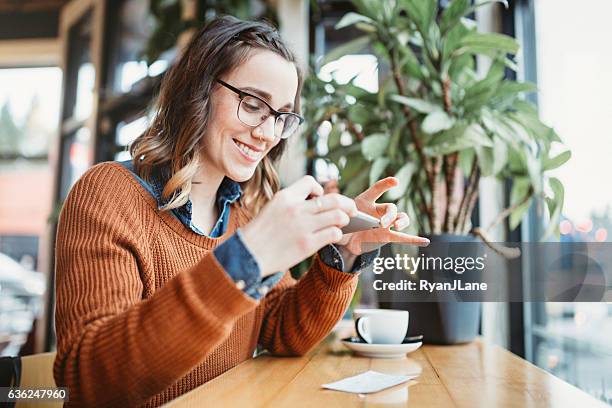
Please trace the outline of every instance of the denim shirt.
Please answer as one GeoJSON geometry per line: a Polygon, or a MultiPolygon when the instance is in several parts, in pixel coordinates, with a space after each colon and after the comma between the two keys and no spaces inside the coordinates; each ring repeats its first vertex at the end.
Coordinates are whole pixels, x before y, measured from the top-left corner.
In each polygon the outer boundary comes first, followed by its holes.
{"type": "MultiPolygon", "coordinates": [[[[219,263],[234,281],[238,287],[255,300],[261,299],[282,277],[285,272],[278,272],[262,279],[258,263],[244,243],[239,228],[235,234],[218,246],[213,252],[219,263]]],[[[225,177],[222,182],[217,192],[216,204],[220,214],[211,232],[207,234],[199,229],[192,221],[192,203],[190,199],[183,206],[171,210],[172,214],[184,225],[196,234],[215,238],[220,236],[226,232],[232,204],[241,197],[242,193],[239,183],[225,177]]],[[[163,200],[162,193],[165,183],[165,178],[159,171],[152,174],[150,184],[141,178],[134,172],[132,160],[118,162],[129,170],[139,183],[156,199],[159,210],[168,202],[163,200]]],[[[336,247],[331,244],[322,248],[319,252],[322,261],[329,266],[342,271],[345,266],[341,255],[336,247]]],[[[379,251],[374,251],[357,258],[350,273],[358,271],[372,263],[379,251]]]]}

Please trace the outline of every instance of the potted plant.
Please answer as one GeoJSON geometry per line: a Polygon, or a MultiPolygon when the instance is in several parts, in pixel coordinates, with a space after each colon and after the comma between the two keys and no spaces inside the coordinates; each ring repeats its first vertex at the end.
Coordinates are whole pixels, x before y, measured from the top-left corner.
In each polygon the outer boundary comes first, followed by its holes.
{"type": "MultiPolygon", "coordinates": [[[[311,158],[320,158],[336,165],[340,173],[339,186],[344,195],[354,196],[382,177],[393,175],[399,178],[400,185],[387,193],[384,199],[396,203],[401,211],[406,211],[413,222],[411,232],[429,236],[433,242],[452,242],[479,239],[489,243],[486,232],[508,218],[511,230],[516,227],[534,200],[545,202],[550,218],[545,237],[557,232],[563,201],[564,190],[560,180],[548,176],[548,171],[559,167],[569,159],[571,153],[566,150],[556,155],[561,141],[555,131],[540,121],[536,107],[524,98],[525,94],[536,90],[533,84],[505,79],[505,69],[516,70],[515,55],[519,47],[515,39],[501,34],[478,32],[474,20],[467,17],[479,6],[494,0],[472,5],[470,0],[454,0],[441,11],[436,0],[353,0],[356,11],[346,14],[336,26],[337,30],[352,25],[364,34],[329,52],[321,64],[368,49],[377,56],[382,77],[377,94],[355,86],[354,81],[343,84],[310,75],[304,86],[305,113],[308,123],[306,137],[326,140],[326,148],[309,150],[311,158]],[[479,195],[479,183],[483,176],[512,181],[510,204],[486,229],[472,224],[471,219],[479,195]],[[478,70],[476,62],[485,59],[491,63],[487,70],[478,70]]],[[[480,303],[436,303],[408,304],[411,315],[411,329],[422,332],[430,342],[451,343],[471,340],[478,332],[480,303]]],[[[509,253],[504,248],[495,248],[503,253],[509,253]]]]}

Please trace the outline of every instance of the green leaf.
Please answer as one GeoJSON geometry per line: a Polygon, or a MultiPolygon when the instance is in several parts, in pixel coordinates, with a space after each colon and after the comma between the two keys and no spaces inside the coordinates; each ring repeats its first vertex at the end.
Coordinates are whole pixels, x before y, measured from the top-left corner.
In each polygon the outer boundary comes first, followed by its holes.
{"type": "Polygon", "coordinates": [[[412,50],[409,45],[405,45],[397,48],[400,54],[400,60],[399,64],[400,68],[410,76],[419,79],[423,79],[423,75],[421,71],[421,65],[416,56],[412,50]]]}
{"type": "Polygon", "coordinates": [[[355,24],[358,22],[362,22],[366,23],[370,25],[374,25],[376,23],[371,18],[354,12],[349,12],[343,16],[339,22],[335,25],[335,29],[341,29],[355,24]]]}
{"type": "Polygon", "coordinates": [[[486,80],[484,80],[467,89],[463,101],[463,103],[466,115],[471,115],[478,116],[482,107],[488,104],[493,96],[495,95],[496,87],[497,83],[492,83],[486,80]],[[487,85],[489,86],[482,86],[487,85]]]}
{"type": "Polygon", "coordinates": [[[523,124],[518,121],[514,120],[513,115],[499,115],[500,120],[506,124],[510,128],[513,135],[515,139],[527,145],[533,145],[534,138],[523,124]]]}
{"type": "Polygon", "coordinates": [[[391,95],[390,99],[394,101],[407,106],[421,113],[427,114],[438,111],[442,111],[441,107],[433,103],[426,101],[422,99],[406,97],[401,95],[391,95]]]}
{"type": "Polygon", "coordinates": [[[356,10],[361,14],[374,19],[380,18],[382,15],[380,12],[380,5],[378,0],[353,0],[352,2],[355,6],[356,10]]]}
{"type": "Polygon", "coordinates": [[[552,199],[547,198],[547,202],[549,210],[550,216],[549,224],[542,238],[542,241],[558,231],[564,200],[564,188],[561,182],[556,178],[552,177],[548,179],[549,185],[554,195],[552,199]]]}
{"type": "Polygon", "coordinates": [[[441,133],[436,135],[428,142],[425,150],[428,155],[441,155],[472,148],[476,146],[494,147],[492,141],[478,124],[472,124],[468,126],[464,125],[459,125],[441,133]]]}
{"type": "Polygon", "coordinates": [[[512,180],[512,185],[510,197],[510,206],[515,205],[524,200],[530,189],[531,185],[529,178],[525,177],[517,177],[512,180]]]}
{"type": "Polygon", "coordinates": [[[505,168],[508,161],[508,145],[504,141],[500,140],[495,140],[494,138],[493,149],[494,164],[493,167],[493,174],[497,175],[505,168]]]}
{"type": "Polygon", "coordinates": [[[508,114],[508,117],[521,124],[535,140],[544,140],[549,143],[554,141],[557,142],[561,142],[561,140],[553,129],[541,122],[534,107],[530,104],[520,101],[513,104],[513,107],[519,107],[520,110],[516,112],[508,114]]]}
{"type": "Polygon", "coordinates": [[[388,1],[380,2],[382,7],[382,16],[386,23],[388,23],[392,21],[394,16],[397,15],[396,5],[396,1],[394,0],[386,0],[388,1]]]}
{"type": "Polygon", "coordinates": [[[395,177],[399,179],[399,184],[386,192],[385,195],[385,199],[389,201],[393,201],[397,200],[403,196],[408,186],[417,167],[414,162],[408,162],[401,167],[395,175],[395,177]]]}
{"type": "Polygon", "coordinates": [[[360,103],[353,104],[348,110],[348,117],[351,122],[361,124],[365,123],[371,116],[371,111],[369,111],[367,107],[360,103]]]}
{"type": "Polygon", "coordinates": [[[507,67],[511,70],[515,72],[518,72],[518,65],[516,61],[512,58],[505,58],[504,62],[506,66],[507,67]]]}
{"type": "Polygon", "coordinates": [[[489,80],[490,83],[493,84],[500,81],[504,79],[505,73],[505,66],[503,62],[499,59],[495,59],[490,65],[486,75],[485,79],[489,80]]]}
{"type": "Polygon", "coordinates": [[[479,161],[478,161],[482,176],[485,177],[493,175],[494,161],[494,157],[493,148],[489,147],[481,146],[476,146],[474,149],[479,161]]]}
{"type": "Polygon", "coordinates": [[[369,174],[369,170],[367,166],[364,166],[356,176],[346,181],[344,190],[342,190],[343,194],[349,197],[355,197],[368,188],[369,174]]]}
{"type": "MultiPolygon", "coordinates": [[[[422,62],[421,66],[422,68],[422,72],[424,77],[435,81],[430,83],[431,87],[439,86],[439,83],[434,79],[438,78],[438,70],[426,52],[421,54],[422,62]]],[[[437,94],[440,95],[439,91],[437,94]]]]}
{"type": "Polygon", "coordinates": [[[449,30],[456,24],[460,21],[461,17],[465,16],[468,9],[470,5],[470,0],[453,0],[450,4],[444,11],[440,19],[440,29],[443,35],[449,30]]]}
{"type": "Polygon", "coordinates": [[[556,156],[552,158],[548,158],[544,161],[543,166],[543,170],[545,171],[554,169],[559,167],[568,161],[571,157],[571,153],[569,150],[563,152],[556,156]]]}
{"type": "Polygon", "coordinates": [[[520,206],[512,212],[509,218],[509,227],[511,231],[515,229],[521,222],[525,214],[528,210],[531,205],[532,200],[528,200],[526,203],[520,206]]]}
{"type": "Polygon", "coordinates": [[[443,36],[443,47],[442,45],[443,53],[443,59],[447,60],[450,55],[461,45],[462,40],[471,30],[467,28],[464,24],[457,24],[443,36]]]}
{"type": "Polygon", "coordinates": [[[513,108],[515,109],[519,112],[531,115],[533,115],[537,116],[538,112],[537,107],[532,103],[528,101],[524,100],[518,100],[513,104],[513,108]]]}
{"type": "Polygon", "coordinates": [[[430,24],[429,27],[427,37],[427,50],[425,50],[430,56],[432,61],[436,61],[440,59],[439,51],[440,53],[439,47],[441,43],[441,34],[439,30],[439,26],[436,24],[430,24]]]}
{"type": "Polygon", "coordinates": [[[389,136],[383,133],[376,133],[365,137],[361,143],[361,150],[364,157],[369,161],[371,161],[383,155],[384,151],[385,152],[389,142],[389,136]]]}
{"type": "Polygon", "coordinates": [[[478,124],[472,124],[467,127],[463,137],[473,145],[480,146],[493,147],[493,143],[482,127],[478,124]]]}
{"type": "Polygon", "coordinates": [[[390,159],[386,157],[378,157],[373,163],[370,169],[369,178],[369,185],[373,185],[377,181],[378,181],[389,163],[390,159]]]}
{"type": "Polygon", "coordinates": [[[537,87],[534,83],[528,82],[520,82],[509,80],[505,80],[500,83],[495,95],[495,98],[502,98],[506,97],[510,95],[516,95],[524,93],[532,93],[537,91],[537,87]]]}
{"type": "Polygon", "coordinates": [[[355,25],[356,28],[362,31],[369,33],[376,33],[377,29],[376,26],[367,23],[361,22],[357,22],[355,25]]]}
{"type": "MultiPolygon", "coordinates": [[[[408,47],[410,42],[411,32],[407,29],[404,29],[396,31],[395,36],[396,39],[398,43],[401,47],[408,47]]],[[[397,50],[400,51],[402,50],[397,50]]]]}
{"type": "Polygon", "coordinates": [[[431,0],[402,0],[400,3],[402,7],[408,15],[415,23],[421,32],[422,34],[428,32],[429,25],[433,22],[437,9],[437,1],[431,0]]]}
{"type": "Polygon", "coordinates": [[[339,128],[339,126],[335,125],[331,130],[328,136],[328,147],[330,150],[340,145],[340,141],[342,133],[339,128]]]}
{"type": "Polygon", "coordinates": [[[502,60],[500,59],[495,59],[490,65],[484,78],[474,84],[471,88],[471,93],[480,93],[484,88],[488,88],[492,86],[497,87],[499,82],[503,81],[505,68],[502,60]]]}
{"type": "Polygon", "coordinates": [[[444,130],[450,129],[455,123],[455,119],[443,111],[437,111],[431,113],[427,115],[421,125],[421,130],[426,133],[430,134],[434,134],[444,130]]]}
{"type": "Polygon", "coordinates": [[[503,80],[498,85],[494,95],[493,95],[488,104],[491,108],[500,111],[510,111],[514,110],[514,104],[525,94],[535,92],[537,89],[534,84],[527,82],[519,82],[508,80],[503,80]]]}
{"type": "Polygon", "coordinates": [[[491,65],[484,79],[476,82],[472,85],[467,87],[463,101],[466,114],[474,113],[478,115],[482,107],[490,103],[502,81],[504,76],[504,66],[503,61],[496,59],[491,65]]]}
{"type": "Polygon", "coordinates": [[[549,132],[545,132],[545,136],[549,141],[550,142],[557,142],[561,143],[562,141],[558,134],[557,134],[553,128],[549,128],[550,130],[549,132]]]}
{"type": "Polygon", "coordinates": [[[527,170],[535,193],[539,194],[543,191],[542,180],[542,169],[541,164],[537,157],[530,151],[526,151],[526,158],[527,170]]]}
{"type": "Polygon", "coordinates": [[[502,117],[486,109],[483,109],[481,119],[482,117],[482,123],[487,130],[495,135],[499,136],[504,141],[516,150],[520,150],[519,142],[514,131],[510,125],[504,121],[502,117]]]}
{"type": "Polygon", "coordinates": [[[461,83],[460,78],[464,77],[466,72],[471,72],[474,68],[474,59],[470,54],[465,54],[460,56],[452,58],[450,61],[450,65],[448,69],[448,74],[452,81],[457,83],[461,83]]]}
{"type": "Polygon", "coordinates": [[[362,156],[360,151],[356,152],[352,152],[346,156],[346,162],[344,166],[340,170],[340,177],[339,184],[341,189],[352,179],[358,175],[368,163],[362,156]]]}
{"type": "Polygon", "coordinates": [[[481,2],[469,7],[470,1],[468,0],[453,0],[443,14],[440,22],[441,30],[443,34],[449,30],[460,21],[462,17],[469,15],[479,7],[492,3],[503,3],[507,9],[509,6],[507,0],[489,0],[481,2]]]}
{"type": "MultiPolygon", "coordinates": [[[[531,185],[530,180],[526,177],[518,177],[513,180],[511,192],[510,203],[511,206],[515,205],[523,201],[529,192],[531,185]]],[[[514,230],[518,226],[527,210],[529,209],[532,200],[528,200],[527,202],[521,205],[510,214],[509,223],[510,230],[514,230]]]]}
{"type": "Polygon", "coordinates": [[[510,172],[514,175],[519,175],[527,177],[528,176],[527,171],[526,160],[525,155],[525,151],[521,149],[522,150],[509,149],[508,160],[508,167],[510,172]]]}
{"type": "Polygon", "coordinates": [[[398,146],[400,142],[402,131],[406,128],[400,125],[395,128],[391,136],[388,147],[387,151],[387,155],[390,159],[395,160],[398,154],[398,146]]]}
{"type": "MultiPolygon", "coordinates": [[[[360,163],[366,163],[361,152],[361,148],[360,144],[357,143],[346,146],[340,145],[333,149],[328,152],[327,157],[334,163],[338,165],[342,157],[355,158],[360,163]]],[[[353,164],[354,163],[347,163],[342,167],[341,171],[353,164]]]]}
{"type": "Polygon", "coordinates": [[[352,54],[356,54],[363,51],[367,46],[370,42],[370,37],[366,35],[367,36],[362,36],[347,42],[335,48],[325,55],[321,63],[323,65],[336,60],[343,56],[352,54]]]}
{"type": "Polygon", "coordinates": [[[470,149],[464,149],[459,152],[458,165],[460,167],[463,174],[467,175],[470,173],[475,155],[474,149],[468,148],[470,149]]]}
{"type": "Polygon", "coordinates": [[[473,53],[483,53],[485,54],[490,51],[499,52],[503,52],[512,54],[516,54],[519,48],[518,42],[513,38],[504,34],[492,33],[485,33],[471,32],[462,39],[460,48],[454,52],[455,55],[459,55],[466,52],[473,53]]]}

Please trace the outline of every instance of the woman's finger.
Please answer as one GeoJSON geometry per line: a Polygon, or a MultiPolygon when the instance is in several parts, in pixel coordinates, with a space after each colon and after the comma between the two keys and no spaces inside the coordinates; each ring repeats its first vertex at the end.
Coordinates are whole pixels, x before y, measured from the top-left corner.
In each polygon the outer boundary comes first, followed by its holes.
{"type": "Polygon", "coordinates": [[[395,220],[393,226],[395,230],[400,231],[406,228],[410,225],[410,220],[408,216],[405,212],[400,212],[395,220]]]}
{"type": "Polygon", "coordinates": [[[324,194],[335,193],[339,193],[340,191],[338,186],[338,182],[335,180],[329,180],[329,181],[323,184],[324,192],[324,194]]]}
{"type": "Polygon", "coordinates": [[[288,195],[295,198],[299,200],[304,200],[310,196],[321,196],[324,191],[322,186],[311,176],[307,175],[292,184],[281,191],[288,195]]]}
{"type": "Polygon", "coordinates": [[[430,242],[428,238],[422,237],[407,234],[400,232],[390,230],[386,230],[386,242],[390,242],[411,244],[421,246],[427,246],[430,242]]]}
{"type": "Polygon", "coordinates": [[[382,204],[376,204],[376,210],[380,217],[381,215],[381,224],[383,228],[389,227],[395,221],[398,214],[397,206],[392,203],[386,203],[382,204]]]}
{"type": "Polygon", "coordinates": [[[375,202],[379,198],[387,191],[399,184],[399,180],[394,177],[388,177],[378,181],[369,188],[357,196],[356,198],[365,202],[375,202]]]}
{"type": "Polygon", "coordinates": [[[333,209],[318,213],[312,216],[313,221],[312,228],[313,231],[317,231],[323,229],[333,226],[342,227],[348,224],[351,218],[342,210],[338,209],[333,209]]]}
{"type": "Polygon", "coordinates": [[[357,213],[357,208],[353,199],[343,195],[335,193],[331,193],[316,197],[306,201],[306,210],[312,213],[318,213],[335,209],[340,209],[352,216],[357,213]]]}
{"type": "Polygon", "coordinates": [[[331,227],[325,228],[314,233],[312,237],[313,241],[317,243],[317,246],[323,246],[328,245],[332,243],[335,243],[341,240],[343,236],[341,229],[337,227],[333,226],[331,227]]]}
{"type": "Polygon", "coordinates": [[[372,230],[356,233],[355,235],[359,234],[359,243],[369,243],[367,242],[385,244],[390,242],[412,244],[422,246],[427,246],[429,243],[429,239],[392,230],[379,228],[379,229],[372,230]]]}

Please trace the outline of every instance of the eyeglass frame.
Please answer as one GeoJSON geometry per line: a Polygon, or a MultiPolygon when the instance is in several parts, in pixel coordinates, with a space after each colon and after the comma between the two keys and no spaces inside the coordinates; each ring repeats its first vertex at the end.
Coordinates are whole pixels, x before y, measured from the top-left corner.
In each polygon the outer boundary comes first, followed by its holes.
{"type": "MultiPolygon", "coordinates": [[[[275,125],[279,116],[285,115],[289,115],[294,116],[298,118],[298,126],[295,131],[284,139],[286,139],[295,133],[299,127],[304,121],[304,118],[298,114],[294,112],[286,112],[278,111],[270,106],[270,104],[260,97],[235,87],[220,79],[216,79],[216,83],[217,82],[228,89],[232,91],[238,95],[240,100],[236,113],[238,118],[241,122],[247,126],[255,128],[259,126],[269,118],[269,114],[259,125],[250,125],[241,120],[239,115],[240,105],[245,97],[248,96],[256,99],[260,101],[265,104],[268,108],[270,112],[274,117],[274,121],[275,125]]],[[[276,137],[282,137],[274,135],[276,137]]]]}

